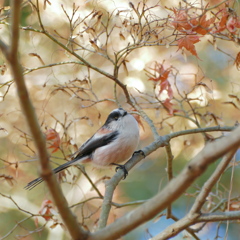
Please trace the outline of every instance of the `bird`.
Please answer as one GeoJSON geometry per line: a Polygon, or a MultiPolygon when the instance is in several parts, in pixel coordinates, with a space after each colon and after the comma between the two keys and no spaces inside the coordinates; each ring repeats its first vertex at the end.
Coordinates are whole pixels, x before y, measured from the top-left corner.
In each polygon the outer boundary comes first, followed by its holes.
{"type": "MultiPolygon", "coordinates": [[[[124,172],[124,177],[125,179],[128,173],[124,165],[118,164],[129,159],[134,153],[139,143],[139,128],[137,120],[132,115],[122,108],[118,108],[111,111],[102,127],[91,137],[84,143],[82,145],[74,155],[76,156],[71,160],[53,169],[53,173],[55,174],[64,170],[69,167],[80,163],[84,163],[91,162],[95,166],[100,168],[105,167],[112,165],[116,165],[116,171],[121,168],[124,172]]],[[[32,189],[45,180],[41,177],[40,177],[33,180],[27,184],[24,188],[28,190],[32,189]]]]}

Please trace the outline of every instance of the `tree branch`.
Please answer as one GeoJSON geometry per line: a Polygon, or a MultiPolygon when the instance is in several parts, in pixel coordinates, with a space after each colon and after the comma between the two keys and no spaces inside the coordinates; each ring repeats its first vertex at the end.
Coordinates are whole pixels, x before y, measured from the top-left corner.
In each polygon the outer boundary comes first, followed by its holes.
{"type": "MultiPolygon", "coordinates": [[[[207,144],[205,148],[191,161],[187,165],[178,176],[171,181],[165,188],[154,197],[147,202],[130,212],[113,223],[89,236],[88,240],[96,240],[94,239],[102,240],[115,239],[129,232],[138,226],[151,219],[157,214],[162,211],[181,195],[199,176],[203,174],[209,165],[228,152],[237,148],[240,144],[240,126],[229,135],[214,142],[207,144]],[[212,151],[213,148],[216,151],[212,151]]],[[[195,219],[200,215],[197,214],[192,217],[195,219]]],[[[156,146],[159,144],[155,142],[156,146]]]]}
{"type": "Polygon", "coordinates": [[[75,215],[73,215],[69,208],[66,200],[56,179],[53,175],[49,162],[49,158],[46,146],[45,138],[41,131],[34,108],[31,102],[26,85],[24,79],[23,74],[23,70],[18,58],[19,27],[21,1],[15,1],[13,0],[11,10],[12,10],[11,21],[11,46],[9,47],[1,41],[0,46],[4,54],[10,65],[13,77],[15,81],[20,102],[23,112],[25,116],[37,149],[42,171],[42,176],[46,182],[49,188],[56,205],[63,220],[69,232],[73,239],[84,239],[86,236],[86,232],[79,226],[77,221],[75,215]]]}
{"type": "MultiPolygon", "coordinates": [[[[208,180],[204,185],[201,191],[197,197],[195,201],[195,202],[187,215],[183,218],[173,224],[165,229],[165,230],[153,238],[153,240],[158,240],[162,239],[163,240],[175,236],[180,232],[187,228],[188,227],[195,224],[198,219],[201,219],[202,215],[200,211],[203,205],[206,201],[206,198],[214,185],[217,181],[228,165],[232,158],[235,153],[236,149],[233,149],[225,156],[214,172],[208,180]]],[[[205,221],[201,221],[199,222],[203,222],[205,221]]]]}

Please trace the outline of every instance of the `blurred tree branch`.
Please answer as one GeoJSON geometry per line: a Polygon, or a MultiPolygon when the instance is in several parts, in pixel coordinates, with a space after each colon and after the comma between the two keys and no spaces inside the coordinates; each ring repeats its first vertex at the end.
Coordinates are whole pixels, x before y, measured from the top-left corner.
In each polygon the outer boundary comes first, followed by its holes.
{"type": "Polygon", "coordinates": [[[23,75],[23,70],[18,57],[19,33],[19,23],[21,10],[21,1],[12,1],[12,12],[11,17],[12,21],[11,26],[11,42],[9,47],[1,41],[0,44],[1,49],[5,55],[5,56],[8,61],[11,68],[13,77],[17,86],[17,90],[22,109],[31,132],[37,149],[40,163],[41,167],[41,174],[43,178],[46,182],[61,216],[69,231],[69,232],[73,239],[83,239],[86,235],[85,231],[77,224],[76,218],[70,210],[68,206],[67,202],[56,179],[53,175],[49,162],[49,157],[46,146],[45,138],[43,134],[40,129],[35,111],[30,99],[23,75]]]}

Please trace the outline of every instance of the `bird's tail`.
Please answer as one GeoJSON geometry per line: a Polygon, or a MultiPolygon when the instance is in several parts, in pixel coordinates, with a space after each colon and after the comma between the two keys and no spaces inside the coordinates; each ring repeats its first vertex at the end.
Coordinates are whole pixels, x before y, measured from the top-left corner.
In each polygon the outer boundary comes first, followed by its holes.
{"type": "MultiPolygon", "coordinates": [[[[40,178],[37,178],[27,184],[24,188],[24,189],[29,190],[33,189],[35,187],[39,184],[44,181],[42,177],[38,177],[40,178]]],[[[55,174],[67,168],[72,165],[72,161],[68,161],[70,162],[67,162],[61,165],[53,170],[54,174],[55,174]]]]}

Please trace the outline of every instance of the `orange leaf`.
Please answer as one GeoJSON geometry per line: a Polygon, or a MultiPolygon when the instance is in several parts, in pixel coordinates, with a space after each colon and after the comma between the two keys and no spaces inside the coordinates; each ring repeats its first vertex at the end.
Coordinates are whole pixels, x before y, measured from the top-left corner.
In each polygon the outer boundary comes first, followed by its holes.
{"type": "Polygon", "coordinates": [[[238,30],[236,29],[240,27],[240,23],[237,17],[238,16],[230,16],[227,21],[226,24],[226,28],[227,28],[229,32],[234,33],[238,30]]]}
{"type": "Polygon", "coordinates": [[[161,81],[160,86],[160,90],[159,94],[161,94],[163,90],[166,90],[170,99],[174,98],[173,97],[173,91],[171,87],[171,85],[168,80],[163,80],[165,81],[161,81]]]}
{"type": "Polygon", "coordinates": [[[175,16],[173,20],[172,24],[175,28],[175,29],[179,31],[184,30],[190,30],[192,27],[191,23],[189,22],[188,17],[187,10],[185,9],[178,10],[174,9],[173,10],[175,14],[175,16]]]}
{"type": "Polygon", "coordinates": [[[235,63],[238,70],[240,70],[240,51],[237,55],[236,60],[235,58],[235,63]]]}
{"type": "Polygon", "coordinates": [[[231,203],[230,201],[229,210],[230,211],[239,211],[240,209],[240,202],[238,201],[232,201],[231,203]]]}
{"type": "Polygon", "coordinates": [[[194,31],[202,35],[205,35],[206,34],[211,30],[210,25],[214,23],[215,19],[215,17],[209,18],[211,19],[206,20],[206,15],[204,15],[198,20],[200,21],[197,21],[197,24],[193,24],[197,26],[193,28],[193,32],[194,31]]]}
{"type": "Polygon", "coordinates": [[[163,105],[166,109],[170,115],[173,115],[174,112],[173,105],[170,101],[172,100],[168,98],[163,102],[163,105]]]}
{"type": "Polygon", "coordinates": [[[229,12],[225,9],[222,11],[220,12],[222,12],[222,16],[219,22],[218,23],[216,28],[217,28],[214,32],[214,33],[218,33],[224,31],[226,28],[226,23],[229,16],[229,12]]]}
{"type": "Polygon", "coordinates": [[[177,41],[178,43],[179,49],[182,49],[183,47],[187,50],[191,52],[194,56],[198,57],[197,54],[194,44],[200,41],[199,39],[200,37],[192,35],[187,35],[181,38],[177,41]]]}
{"type": "Polygon", "coordinates": [[[39,224],[38,226],[38,219],[37,216],[34,220],[35,225],[38,229],[39,224]]]}
{"type": "Polygon", "coordinates": [[[48,220],[52,219],[53,214],[54,216],[52,209],[53,209],[52,202],[51,200],[44,200],[42,203],[41,207],[39,211],[39,214],[41,214],[43,218],[47,221],[50,221],[48,220]]]}
{"type": "Polygon", "coordinates": [[[151,69],[155,71],[154,72],[158,74],[157,76],[156,74],[152,77],[148,79],[151,80],[152,80],[156,82],[161,81],[163,81],[167,79],[169,75],[170,71],[170,69],[166,69],[166,70],[164,69],[163,64],[157,63],[156,64],[155,68],[153,68],[151,69]]]}
{"type": "Polygon", "coordinates": [[[171,71],[171,68],[169,68],[165,69],[163,65],[163,64],[156,62],[155,64],[155,68],[151,69],[154,70],[154,75],[150,78],[148,79],[157,82],[159,82],[160,88],[159,94],[160,94],[164,91],[162,90],[166,90],[170,99],[174,98],[173,97],[173,92],[171,86],[171,85],[168,80],[167,80],[171,71]]]}
{"type": "Polygon", "coordinates": [[[49,148],[53,148],[53,149],[52,153],[56,152],[59,149],[60,145],[60,139],[59,135],[56,131],[55,129],[48,129],[45,134],[46,134],[46,139],[51,141],[51,146],[50,144],[49,148]]]}

